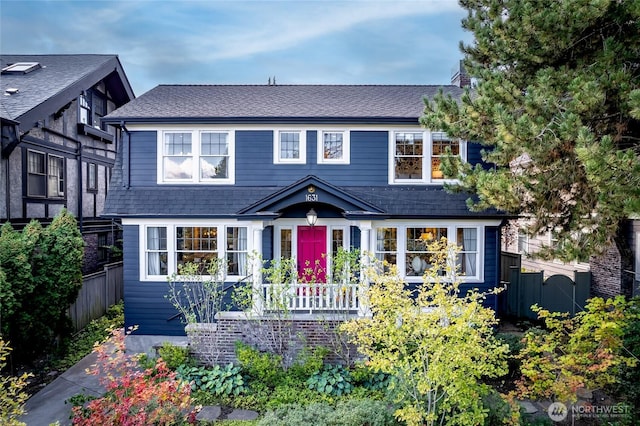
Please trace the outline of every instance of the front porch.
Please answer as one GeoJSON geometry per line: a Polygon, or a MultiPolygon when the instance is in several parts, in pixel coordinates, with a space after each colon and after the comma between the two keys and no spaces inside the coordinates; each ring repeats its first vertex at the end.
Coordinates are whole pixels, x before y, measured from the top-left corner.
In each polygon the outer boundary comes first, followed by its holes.
{"type": "Polygon", "coordinates": [[[258,293],[254,295],[254,312],[259,315],[267,314],[278,311],[294,314],[328,314],[345,313],[355,315],[365,315],[365,305],[362,290],[366,288],[366,283],[303,283],[281,284],[262,283],[255,289],[258,293]]]}

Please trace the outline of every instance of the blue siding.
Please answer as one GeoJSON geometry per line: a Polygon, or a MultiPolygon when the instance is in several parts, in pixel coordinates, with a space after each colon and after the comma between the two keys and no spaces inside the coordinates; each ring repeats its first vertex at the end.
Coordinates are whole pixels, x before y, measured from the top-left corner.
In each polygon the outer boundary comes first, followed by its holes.
{"type": "Polygon", "coordinates": [[[317,131],[307,131],[307,164],[273,164],[273,131],[236,131],[236,185],[245,186],[274,186],[287,185],[308,175],[315,175],[336,185],[354,186],[369,185],[382,186],[387,184],[388,154],[388,133],[384,131],[351,131],[351,160],[349,165],[329,165],[317,163],[317,131]]]}
{"type": "Polygon", "coordinates": [[[147,132],[131,132],[130,139],[130,162],[131,166],[130,170],[131,186],[149,186],[156,185],[157,179],[157,133],[152,130],[147,132]]]}
{"type": "Polygon", "coordinates": [[[168,291],[168,282],[140,282],[139,277],[139,226],[128,225],[123,228],[124,244],[123,248],[124,262],[124,273],[125,327],[138,326],[136,334],[153,335],[184,335],[184,325],[179,317],[170,321],[168,320],[178,312],[165,297],[168,291]]]}

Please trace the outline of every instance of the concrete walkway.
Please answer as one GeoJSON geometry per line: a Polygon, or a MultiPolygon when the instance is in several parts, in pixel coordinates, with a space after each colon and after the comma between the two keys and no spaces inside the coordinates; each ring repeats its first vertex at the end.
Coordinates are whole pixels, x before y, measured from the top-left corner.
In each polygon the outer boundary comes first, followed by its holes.
{"type": "MultiPolygon", "coordinates": [[[[87,374],[86,370],[96,363],[97,357],[96,353],[91,353],[59,376],[52,382],[29,399],[25,405],[26,414],[19,419],[28,426],[47,426],[58,421],[61,426],[71,425],[71,405],[64,402],[70,398],[79,394],[89,395],[98,397],[104,395],[105,389],[100,383],[99,377],[87,374]]],[[[162,336],[127,336],[125,341],[127,353],[134,354],[143,352],[155,357],[155,348],[165,342],[170,342],[176,344],[185,342],[186,337],[162,336]]]]}

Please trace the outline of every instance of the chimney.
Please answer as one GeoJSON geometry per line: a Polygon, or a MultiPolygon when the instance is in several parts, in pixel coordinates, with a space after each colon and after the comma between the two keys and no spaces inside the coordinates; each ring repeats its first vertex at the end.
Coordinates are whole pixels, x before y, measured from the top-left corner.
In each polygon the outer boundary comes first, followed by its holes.
{"type": "Polygon", "coordinates": [[[452,70],[451,84],[462,88],[471,86],[471,79],[469,75],[468,75],[464,66],[463,60],[459,60],[458,67],[452,70]]]}

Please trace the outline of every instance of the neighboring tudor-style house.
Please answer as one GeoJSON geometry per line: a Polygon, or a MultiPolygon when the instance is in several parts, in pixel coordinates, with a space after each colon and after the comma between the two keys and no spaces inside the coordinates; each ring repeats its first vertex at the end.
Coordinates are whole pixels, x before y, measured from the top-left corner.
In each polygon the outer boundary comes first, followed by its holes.
{"type": "Polygon", "coordinates": [[[18,228],[36,218],[46,225],[64,207],[77,218],[85,243],[84,272],[91,272],[109,260],[109,246],[113,246],[117,239],[113,220],[101,217],[119,142],[115,134],[118,129],[105,127],[100,118],[135,98],[117,55],[9,55],[1,54],[0,59],[1,77],[0,114],[2,135],[0,161],[0,223],[8,221],[18,228]]]}
{"type": "MultiPolygon", "coordinates": [[[[398,270],[408,283],[420,282],[429,258],[425,243],[443,236],[458,243],[463,249],[458,261],[465,276],[463,288],[491,289],[498,286],[502,216],[495,212],[470,213],[465,204],[466,195],[446,193],[439,160],[447,148],[472,164],[481,161],[479,144],[451,139],[441,132],[420,127],[424,96],[431,98],[440,90],[458,99],[464,90],[456,85],[438,86],[413,85],[160,85],[108,115],[102,122],[118,127],[123,138],[104,214],[122,220],[124,232],[125,325],[139,325],[139,334],[184,335],[184,327],[166,296],[168,290],[167,277],[175,273],[182,262],[221,258],[228,259],[227,283],[240,282],[256,272],[248,269],[248,258],[255,251],[265,259],[295,256],[299,265],[321,263],[340,248],[356,248],[398,265],[398,270]]],[[[308,313],[324,309],[342,309],[363,313],[357,297],[348,297],[335,304],[308,305],[305,300],[292,301],[292,309],[308,313]]],[[[321,294],[338,295],[328,283],[321,294]]],[[[303,299],[310,294],[294,290],[292,294],[303,299]]],[[[496,299],[490,296],[486,303],[496,307],[496,299]]]]}

